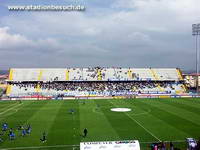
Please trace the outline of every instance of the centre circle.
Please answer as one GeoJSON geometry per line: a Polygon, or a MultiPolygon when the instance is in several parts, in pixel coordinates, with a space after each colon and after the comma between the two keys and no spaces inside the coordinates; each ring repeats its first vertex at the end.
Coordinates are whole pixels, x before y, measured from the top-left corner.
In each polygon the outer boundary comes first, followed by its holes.
{"type": "Polygon", "coordinates": [[[116,112],[128,112],[132,110],[129,108],[112,108],[109,110],[116,112]]]}

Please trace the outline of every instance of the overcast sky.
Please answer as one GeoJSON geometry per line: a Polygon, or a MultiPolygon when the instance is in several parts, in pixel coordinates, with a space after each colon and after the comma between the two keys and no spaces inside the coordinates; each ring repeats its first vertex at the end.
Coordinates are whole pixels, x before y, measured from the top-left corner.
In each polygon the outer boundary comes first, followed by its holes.
{"type": "Polygon", "coordinates": [[[191,34],[191,24],[200,22],[200,0],[10,0],[0,1],[0,69],[5,69],[15,67],[81,67],[100,66],[109,67],[113,66],[120,67],[178,67],[187,70],[191,70],[195,68],[195,41],[191,34]],[[14,12],[8,11],[7,6],[12,5],[52,5],[58,5],[78,4],[85,5],[86,9],[84,12],[43,12],[27,12],[29,11],[14,12]]]}

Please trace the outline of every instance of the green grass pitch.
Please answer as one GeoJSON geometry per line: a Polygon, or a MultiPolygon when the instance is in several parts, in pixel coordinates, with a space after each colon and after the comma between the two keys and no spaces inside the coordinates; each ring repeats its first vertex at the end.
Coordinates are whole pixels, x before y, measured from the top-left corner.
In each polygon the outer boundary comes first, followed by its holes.
{"type": "MultiPolygon", "coordinates": [[[[194,98],[181,98],[175,99],[123,99],[101,100],[59,100],[37,101],[22,101],[22,103],[15,101],[4,101],[0,102],[0,123],[7,122],[9,126],[14,129],[17,138],[11,142],[8,138],[8,132],[1,136],[3,141],[0,145],[0,149],[40,149],[45,150],[49,149],[64,150],[79,150],[78,144],[82,141],[97,141],[130,140],[140,140],[142,149],[148,149],[148,142],[157,141],[183,141],[188,137],[199,139],[200,135],[200,99],[194,98]],[[32,125],[32,130],[31,134],[24,137],[21,136],[21,132],[17,130],[17,125],[26,125],[28,124],[32,125]],[[129,112],[113,112],[109,110],[112,108],[119,108],[117,107],[130,108],[133,110],[129,112]],[[41,144],[40,139],[44,130],[47,134],[47,141],[41,144]],[[88,136],[85,138],[82,137],[84,127],[88,129],[88,136]],[[74,109],[76,113],[72,114],[68,110],[74,109]]],[[[184,143],[178,145],[182,150],[184,143]]]]}

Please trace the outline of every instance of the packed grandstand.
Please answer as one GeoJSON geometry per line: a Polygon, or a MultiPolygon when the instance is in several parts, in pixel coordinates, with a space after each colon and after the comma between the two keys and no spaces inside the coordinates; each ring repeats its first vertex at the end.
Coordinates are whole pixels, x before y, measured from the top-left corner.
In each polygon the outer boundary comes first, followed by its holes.
{"type": "Polygon", "coordinates": [[[10,69],[9,78],[7,81],[8,87],[6,93],[7,97],[16,97],[37,96],[56,97],[81,96],[109,96],[132,95],[143,94],[147,93],[156,94],[178,94],[187,92],[182,75],[181,70],[177,68],[106,68],[96,67],[94,68],[53,68],[41,68],[35,69],[16,68],[10,69]]]}

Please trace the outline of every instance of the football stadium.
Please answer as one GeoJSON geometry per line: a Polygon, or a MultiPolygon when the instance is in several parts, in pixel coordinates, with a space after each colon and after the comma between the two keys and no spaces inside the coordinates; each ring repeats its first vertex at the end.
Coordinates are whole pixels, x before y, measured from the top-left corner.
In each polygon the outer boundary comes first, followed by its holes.
{"type": "Polygon", "coordinates": [[[0,150],[200,150],[200,14],[200,0],[0,0],[0,150]]]}
{"type": "Polygon", "coordinates": [[[100,150],[134,150],[177,149],[198,149],[198,145],[200,126],[200,100],[197,94],[190,92],[184,78],[181,70],[177,68],[119,68],[115,67],[109,68],[93,67],[95,68],[10,68],[8,76],[6,80],[6,91],[0,102],[0,121],[2,128],[0,138],[0,145],[1,149],[33,149],[50,150],[48,149],[63,150],[100,150]]]}

